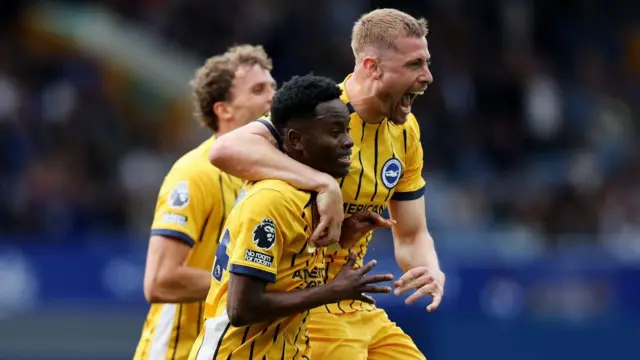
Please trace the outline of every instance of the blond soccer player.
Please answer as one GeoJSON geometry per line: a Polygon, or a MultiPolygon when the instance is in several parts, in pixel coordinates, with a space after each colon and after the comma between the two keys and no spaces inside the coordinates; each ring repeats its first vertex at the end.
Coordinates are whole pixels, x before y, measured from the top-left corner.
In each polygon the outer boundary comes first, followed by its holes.
{"type": "MultiPolygon", "coordinates": [[[[388,207],[391,217],[397,222],[393,229],[395,257],[405,274],[394,283],[396,296],[413,289],[417,290],[404,301],[409,305],[425,295],[434,298],[427,310],[432,311],[438,307],[443,295],[445,276],[440,267],[433,240],[427,228],[424,196],[425,182],[422,177],[423,159],[418,122],[411,112],[412,103],[433,80],[429,67],[431,58],[426,37],[428,32],[426,21],[394,9],[378,9],[362,16],[353,26],[351,46],[355,57],[355,69],[340,86],[344,91],[341,98],[350,110],[350,134],[354,142],[350,172],[337,181],[284,155],[272,145],[280,143],[279,135],[267,121],[250,124],[231,133],[213,147],[210,156],[212,163],[230,174],[250,180],[274,178],[288,182],[297,188],[318,191],[317,204],[321,219],[311,240],[319,244],[339,237],[341,218],[362,211],[374,211],[380,213],[388,207]]],[[[313,359],[387,359],[408,360],[425,358],[410,338],[388,318],[383,310],[359,301],[342,302],[315,308],[308,323],[313,359]]],[[[362,264],[371,236],[369,232],[353,246],[326,254],[328,281],[332,280],[348,258],[350,249],[358,254],[358,264],[362,264]]]]}
{"type": "Polygon", "coordinates": [[[218,137],[255,119],[266,113],[270,107],[275,89],[275,82],[271,75],[272,62],[261,46],[242,45],[231,48],[223,54],[209,58],[197,72],[192,84],[198,118],[214,133],[209,139],[180,158],[166,176],[159,192],[150,238],[144,281],[144,293],[151,306],[134,356],[134,360],[171,360],[186,359],[201,328],[204,304],[211,282],[211,268],[225,220],[230,211],[243,184],[242,180],[224,173],[209,163],[208,156],[209,150],[218,137]]]}

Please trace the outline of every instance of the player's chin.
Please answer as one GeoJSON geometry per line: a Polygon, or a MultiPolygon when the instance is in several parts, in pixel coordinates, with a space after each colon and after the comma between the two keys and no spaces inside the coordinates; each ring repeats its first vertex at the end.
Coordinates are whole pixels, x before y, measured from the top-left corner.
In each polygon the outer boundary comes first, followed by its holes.
{"type": "Polygon", "coordinates": [[[345,176],[349,173],[350,162],[342,161],[339,160],[334,164],[331,166],[327,172],[329,174],[333,177],[336,178],[340,178],[345,176]]]}
{"type": "Polygon", "coordinates": [[[402,125],[406,123],[408,119],[408,117],[411,112],[411,107],[404,107],[400,105],[398,105],[395,110],[395,113],[389,118],[391,122],[397,125],[402,125]]]}

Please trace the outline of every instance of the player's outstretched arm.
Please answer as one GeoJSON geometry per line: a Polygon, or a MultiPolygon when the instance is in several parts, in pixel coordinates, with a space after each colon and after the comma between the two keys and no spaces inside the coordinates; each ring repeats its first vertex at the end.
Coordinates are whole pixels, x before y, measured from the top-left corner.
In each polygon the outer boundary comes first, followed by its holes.
{"type": "Polygon", "coordinates": [[[232,325],[238,327],[272,320],[297,314],[323,305],[345,300],[359,300],[369,303],[376,303],[373,299],[363,293],[391,293],[391,288],[387,286],[374,285],[381,282],[390,281],[394,278],[391,274],[366,276],[376,265],[375,259],[358,269],[353,269],[356,259],[356,253],[351,253],[350,258],[336,278],[330,283],[322,286],[288,292],[266,292],[267,281],[246,275],[230,274],[227,308],[227,312],[232,325]]]}
{"type": "Polygon", "coordinates": [[[284,181],[299,189],[318,192],[317,202],[320,221],[311,238],[311,242],[321,246],[339,241],[341,224],[344,218],[342,207],[343,203],[341,189],[336,180],[327,174],[320,172],[292,159],[277,149],[277,140],[266,125],[260,122],[253,122],[219,137],[215,142],[210,151],[209,158],[212,164],[230,175],[251,181],[256,181],[266,179],[276,179],[284,181]],[[326,238],[320,235],[326,231],[326,238]]]}
{"type": "Polygon", "coordinates": [[[191,248],[184,241],[170,237],[154,235],[150,239],[144,279],[144,294],[149,303],[180,303],[200,301],[206,298],[210,285],[211,277],[208,271],[190,267],[183,265],[191,248]]]}
{"type": "Polygon", "coordinates": [[[433,297],[433,301],[427,308],[428,312],[434,310],[439,306],[443,293],[445,276],[440,267],[433,239],[427,228],[424,195],[417,199],[405,201],[391,201],[389,207],[390,215],[398,223],[393,227],[394,247],[396,260],[405,273],[402,277],[394,283],[396,295],[400,295],[412,289],[418,290],[406,299],[404,303],[411,304],[421,297],[429,295],[433,297]]]}

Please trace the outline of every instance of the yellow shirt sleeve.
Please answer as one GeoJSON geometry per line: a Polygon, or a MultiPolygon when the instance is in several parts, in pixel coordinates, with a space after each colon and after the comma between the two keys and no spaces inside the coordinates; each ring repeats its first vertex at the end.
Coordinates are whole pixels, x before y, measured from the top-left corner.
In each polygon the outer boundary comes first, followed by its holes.
{"type": "Polygon", "coordinates": [[[423,151],[420,139],[420,130],[416,118],[410,113],[410,117],[403,132],[405,147],[405,166],[403,174],[396,187],[396,189],[391,199],[398,201],[414,200],[423,196],[425,189],[425,181],[422,176],[423,164],[423,151]]]}
{"type": "Polygon", "coordinates": [[[295,211],[287,199],[281,192],[271,189],[260,189],[245,199],[236,218],[229,222],[231,236],[230,243],[230,264],[229,273],[246,275],[262,279],[269,282],[275,282],[279,262],[282,256],[283,249],[291,239],[286,239],[286,232],[283,228],[290,222],[295,211]]]}
{"type": "Polygon", "coordinates": [[[151,235],[165,236],[182,240],[191,247],[199,238],[208,217],[211,211],[211,207],[215,200],[205,191],[197,172],[188,172],[173,168],[165,178],[159,192],[153,222],[151,228],[151,235]]]}
{"type": "Polygon", "coordinates": [[[271,121],[269,116],[266,116],[255,121],[264,125],[269,130],[271,134],[275,139],[279,150],[283,151],[283,141],[279,133],[271,121]]]}

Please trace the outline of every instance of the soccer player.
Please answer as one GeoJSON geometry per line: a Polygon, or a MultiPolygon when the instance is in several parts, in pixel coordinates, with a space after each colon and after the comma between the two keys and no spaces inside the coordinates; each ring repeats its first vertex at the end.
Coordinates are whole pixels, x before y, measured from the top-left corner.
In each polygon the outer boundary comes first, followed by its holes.
{"type": "MultiPolygon", "coordinates": [[[[318,235],[325,231],[329,240],[336,237],[336,223],[341,220],[337,213],[349,215],[357,211],[370,210],[380,213],[388,206],[391,217],[398,223],[393,227],[395,258],[405,274],[394,283],[396,296],[416,288],[416,291],[404,301],[409,304],[424,296],[432,296],[432,302],[426,309],[431,312],[439,306],[443,293],[445,277],[440,268],[432,237],[427,229],[424,194],[425,182],[422,177],[423,160],[419,126],[411,111],[411,105],[417,95],[422,94],[433,80],[429,67],[431,58],[426,38],[428,30],[426,21],[394,9],[378,9],[363,15],[353,26],[351,46],[355,57],[355,70],[340,85],[344,90],[341,100],[347,104],[351,114],[350,133],[355,142],[350,172],[336,183],[330,177],[286,156],[273,147],[278,144],[279,133],[266,121],[254,122],[229,134],[212,148],[210,160],[226,172],[250,180],[273,178],[285,181],[298,188],[318,191],[317,204],[321,221],[313,236],[313,242],[324,241],[318,235]]],[[[308,326],[315,359],[425,359],[412,340],[388,318],[383,310],[357,300],[337,303],[313,310],[308,326]]],[[[350,249],[358,253],[358,264],[362,264],[371,236],[370,232],[351,248],[326,254],[328,280],[333,279],[338,270],[348,259],[350,249]]]]}
{"type": "MultiPolygon", "coordinates": [[[[391,288],[372,284],[393,279],[391,274],[365,277],[375,264],[374,260],[354,270],[356,256],[354,252],[329,285],[325,285],[324,249],[307,242],[315,225],[314,193],[297,189],[281,180],[263,180],[246,185],[244,194],[230,214],[214,261],[212,285],[206,302],[204,328],[196,342],[189,358],[197,360],[233,359],[309,359],[309,341],[306,326],[311,308],[343,300],[373,302],[364,292],[390,292],[391,288]]],[[[289,157],[319,171],[338,178],[348,174],[353,143],[348,132],[350,119],[348,109],[340,99],[341,90],[335,82],[326,78],[308,75],[293,78],[276,93],[271,111],[271,118],[276,129],[282,134],[284,151],[289,157]]],[[[375,222],[381,219],[378,214],[362,219],[375,222]]],[[[355,229],[343,229],[343,234],[350,233],[355,229]]]]}
{"type": "Polygon", "coordinates": [[[208,159],[208,152],[217,137],[245,124],[267,112],[271,104],[275,90],[275,82],[270,73],[273,64],[261,46],[241,45],[229,49],[226,53],[209,58],[197,72],[192,82],[197,116],[213,132],[213,136],[178,160],[166,176],[160,189],[151,231],[144,281],[144,295],[151,305],[134,358],[140,360],[186,359],[201,328],[204,304],[210,284],[210,271],[225,219],[230,211],[243,184],[241,180],[228,175],[211,165],[208,159]]]}

